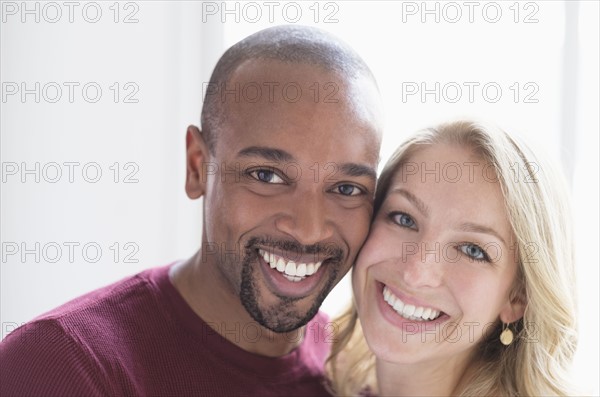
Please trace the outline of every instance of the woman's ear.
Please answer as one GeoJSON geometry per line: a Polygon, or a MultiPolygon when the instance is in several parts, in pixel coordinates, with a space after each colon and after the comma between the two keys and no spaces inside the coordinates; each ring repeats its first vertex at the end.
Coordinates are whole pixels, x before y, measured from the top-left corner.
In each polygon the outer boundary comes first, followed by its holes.
{"type": "Polygon", "coordinates": [[[207,169],[206,164],[209,160],[209,153],[208,146],[201,131],[196,127],[191,125],[187,127],[186,140],[186,180],[185,187],[186,193],[190,199],[196,199],[202,196],[205,192],[207,173],[207,169]]]}
{"type": "Polygon", "coordinates": [[[527,304],[526,298],[524,294],[515,290],[510,293],[508,300],[506,304],[502,309],[499,316],[501,321],[508,324],[515,322],[522,318],[527,304]]]}

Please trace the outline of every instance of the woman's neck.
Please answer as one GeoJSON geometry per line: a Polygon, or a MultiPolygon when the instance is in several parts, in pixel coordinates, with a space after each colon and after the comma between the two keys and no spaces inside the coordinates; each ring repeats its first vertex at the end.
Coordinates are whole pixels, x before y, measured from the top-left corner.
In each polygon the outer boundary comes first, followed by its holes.
{"type": "Polygon", "coordinates": [[[464,386],[465,381],[471,372],[468,365],[469,360],[465,357],[455,357],[448,359],[407,364],[397,364],[376,359],[376,365],[378,388],[378,395],[383,396],[449,396],[456,395],[464,386]]]}

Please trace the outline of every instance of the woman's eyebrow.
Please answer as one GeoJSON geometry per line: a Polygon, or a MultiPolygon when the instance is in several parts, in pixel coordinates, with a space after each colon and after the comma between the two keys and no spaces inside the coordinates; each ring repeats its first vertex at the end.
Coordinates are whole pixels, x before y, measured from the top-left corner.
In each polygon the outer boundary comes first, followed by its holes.
{"type": "Polygon", "coordinates": [[[459,226],[459,230],[467,232],[471,232],[487,234],[492,235],[499,239],[505,246],[507,246],[505,241],[498,232],[496,232],[492,227],[485,226],[470,222],[465,222],[467,223],[463,223],[459,226]]]}
{"type": "Polygon", "coordinates": [[[402,188],[395,188],[390,192],[394,194],[399,194],[406,198],[410,202],[415,206],[424,217],[429,217],[429,210],[426,204],[421,200],[413,194],[407,190],[402,188]]]}

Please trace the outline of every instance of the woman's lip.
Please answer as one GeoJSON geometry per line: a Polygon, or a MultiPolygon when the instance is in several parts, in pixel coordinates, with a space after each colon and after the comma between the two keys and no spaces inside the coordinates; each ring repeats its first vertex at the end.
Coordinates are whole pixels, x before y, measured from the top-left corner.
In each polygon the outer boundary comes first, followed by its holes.
{"type": "Polygon", "coordinates": [[[419,307],[430,308],[438,311],[444,314],[444,311],[426,302],[417,299],[407,295],[403,293],[394,287],[388,284],[386,284],[380,281],[375,281],[378,285],[378,290],[379,288],[382,292],[384,287],[386,287],[397,297],[404,303],[413,305],[419,307]]]}
{"type": "Polygon", "coordinates": [[[375,297],[379,311],[386,320],[393,325],[401,329],[405,332],[412,334],[435,331],[439,330],[441,324],[447,321],[450,317],[446,314],[442,312],[439,317],[434,320],[428,321],[420,321],[407,319],[398,314],[388,303],[384,301],[383,292],[384,283],[377,282],[377,288],[374,289],[375,297]]]}

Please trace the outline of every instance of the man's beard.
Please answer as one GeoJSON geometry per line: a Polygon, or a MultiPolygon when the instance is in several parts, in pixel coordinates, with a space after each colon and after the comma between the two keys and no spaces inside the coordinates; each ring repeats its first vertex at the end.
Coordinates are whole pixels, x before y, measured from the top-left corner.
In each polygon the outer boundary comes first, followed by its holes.
{"type": "Polygon", "coordinates": [[[293,331],[307,324],[317,313],[323,301],[336,283],[344,255],[343,250],[336,246],[319,244],[304,246],[294,241],[285,241],[254,237],[245,244],[245,250],[241,265],[242,269],[240,291],[240,299],[242,304],[255,321],[266,328],[278,333],[284,333],[293,331]],[[323,266],[329,266],[329,276],[324,287],[319,293],[308,311],[303,313],[294,308],[294,304],[304,298],[295,298],[277,295],[279,303],[265,308],[260,306],[260,293],[256,275],[261,270],[256,267],[259,260],[257,252],[258,245],[265,247],[276,248],[284,251],[302,254],[312,254],[329,258],[323,266]]]}

